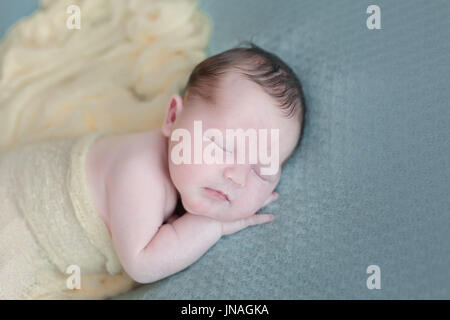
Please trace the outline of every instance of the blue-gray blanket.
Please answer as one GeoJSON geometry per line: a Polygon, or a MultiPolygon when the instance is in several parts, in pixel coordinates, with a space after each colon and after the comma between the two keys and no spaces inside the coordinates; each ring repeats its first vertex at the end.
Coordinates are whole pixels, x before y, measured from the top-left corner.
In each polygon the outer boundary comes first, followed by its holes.
{"type": "Polygon", "coordinates": [[[223,238],[198,261],[179,273],[121,296],[126,299],[333,299],[450,298],[450,88],[450,2],[441,0],[428,1],[404,0],[400,1],[330,0],[202,0],[201,7],[212,19],[214,27],[209,53],[214,54],[233,47],[243,40],[252,40],[258,45],[277,54],[292,66],[302,81],[308,107],[303,140],[301,146],[287,164],[278,188],[280,199],[263,210],[277,215],[273,223],[250,228],[223,238]],[[368,5],[379,5],[381,12],[381,29],[368,30],[366,23],[368,5]],[[367,268],[373,264],[379,267],[381,289],[369,289],[367,268]]]}

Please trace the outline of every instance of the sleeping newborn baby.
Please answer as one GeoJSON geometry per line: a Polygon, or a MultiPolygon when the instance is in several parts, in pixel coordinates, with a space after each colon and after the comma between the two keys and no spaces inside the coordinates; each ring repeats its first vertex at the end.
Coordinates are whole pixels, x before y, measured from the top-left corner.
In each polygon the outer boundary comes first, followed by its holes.
{"type": "Polygon", "coordinates": [[[102,138],[97,141],[90,152],[87,163],[94,201],[102,219],[108,228],[121,263],[128,274],[137,281],[143,283],[153,282],[182,270],[197,260],[224,235],[229,235],[249,226],[270,222],[274,216],[270,214],[254,214],[260,209],[278,197],[274,190],[280,179],[282,165],[294,150],[300,138],[303,117],[302,112],[301,86],[293,73],[281,60],[253,45],[250,49],[239,48],[230,50],[205,60],[196,67],[190,77],[184,99],[175,94],[170,99],[162,130],[102,138]],[[226,130],[242,131],[266,129],[267,138],[252,149],[249,141],[245,147],[244,161],[237,162],[238,143],[231,149],[232,142],[227,140],[226,130]],[[201,128],[199,159],[210,143],[216,154],[231,155],[231,164],[224,161],[194,161],[195,142],[188,141],[180,153],[182,139],[196,139],[201,128]],[[251,152],[261,154],[261,148],[265,148],[273,163],[264,165],[261,158],[250,164],[251,152]],[[186,213],[179,217],[174,214],[178,194],[186,213]],[[187,160],[184,164],[177,157],[187,160]],[[275,171],[268,168],[275,165],[275,171]]]}
{"type": "MultiPolygon", "coordinates": [[[[232,234],[248,227],[273,221],[273,214],[257,214],[258,210],[277,199],[278,195],[274,190],[278,184],[284,164],[299,143],[302,133],[305,106],[300,83],[293,71],[276,56],[252,44],[250,48],[234,48],[204,60],[192,72],[183,98],[176,94],[171,97],[161,130],[124,134],[93,134],[76,154],[85,171],[85,182],[91,203],[79,199],[73,191],[70,195],[77,218],[88,234],[98,239],[89,241],[108,259],[107,271],[114,275],[122,268],[133,281],[140,283],[151,283],[184,269],[196,261],[223,236],[232,234]],[[107,240],[111,241],[113,249],[108,247],[107,240]],[[103,227],[107,236],[101,238],[103,227]],[[101,225],[91,219],[99,219],[101,225]],[[118,261],[114,264],[114,253],[118,261]],[[177,210],[182,207],[181,215],[177,210]],[[91,216],[84,211],[91,211],[91,216]]],[[[75,264],[85,258],[87,264],[95,259],[89,258],[87,250],[74,251],[78,258],[53,254],[59,258],[61,271],[71,261],[75,264]]],[[[72,172],[67,178],[69,187],[83,185],[72,172]]],[[[67,235],[62,230],[60,236],[45,248],[49,252],[55,248],[55,242],[67,235]]],[[[43,222],[35,217],[36,225],[43,222]]],[[[84,246],[78,239],[80,249],[84,246]]],[[[83,276],[84,265],[80,263],[83,276]]],[[[92,270],[96,270],[92,261],[92,270]]]]}

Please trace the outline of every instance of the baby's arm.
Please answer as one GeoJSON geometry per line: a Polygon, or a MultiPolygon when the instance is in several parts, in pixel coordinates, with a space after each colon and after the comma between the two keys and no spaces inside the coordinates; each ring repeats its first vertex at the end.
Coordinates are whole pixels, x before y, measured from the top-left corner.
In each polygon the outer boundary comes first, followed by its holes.
{"type": "Polygon", "coordinates": [[[140,253],[138,260],[140,265],[135,276],[138,282],[147,283],[159,280],[184,269],[196,261],[224,235],[235,233],[249,226],[269,222],[272,220],[273,216],[266,214],[256,214],[244,219],[227,222],[223,222],[210,218],[189,213],[185,214],[170,224],[165,224],[161,226],[158,232],[144,249],[140,253]]]}
{"type": "Polygon", "coordinates": [[[169,225],[169,223],[162,225],[146,247],[142,249],[138,257],[139,266],[136,271],[136,279],[138,282],[145,283],[153,282],[180,271],[192,264],[197,260],[222,237],[220,222],[211,218],[186,213],[169,225]]]}

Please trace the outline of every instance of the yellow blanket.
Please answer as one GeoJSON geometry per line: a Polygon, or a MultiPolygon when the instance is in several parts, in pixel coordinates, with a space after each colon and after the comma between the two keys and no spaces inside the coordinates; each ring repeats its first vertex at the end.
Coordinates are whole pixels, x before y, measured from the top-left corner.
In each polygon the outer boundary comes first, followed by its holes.
{"type": "Polygon", "coordinates": [[[41,8],[32,15],[18,22],[8,33],[0,45],[0,152],[18,144],[58,137],[77,136],[92,130],[104,130],[114,132],[142,131],[157,127],[161,124],[170,95],[183,89],[194,66],[206,57],[205,51],[210,37],[210,19],[199,10],[197,1],[193,0],[41,0],[41,8]],[[80,29],[69,29],[74,11],[66,11],[72,5],[78,5],[80,14],[80,29]]]}
{"type": "Polygon", "coordinates": [[[101,221],[92,210],[82,170],[85,151],[99,133],[89,132],[117,133],[149,130],[160,126],[169,97],[183,88],[193,67],[206,57],[205,51],[210,37],[210,20],[198,10],[197,0],[41,0],[41,8],[12,27],[0,45],[0,298],[10,299],[19,298],[45,299],[64,298],[106,298],[127,290],[135,285],[122,269],[101,221]],[[81,290],[68,290],[66,281],[70,275],[65,273],[70,265],[79,265],[81,273],[81,290]],[[67,11],[70,5],[78,6],[80,14],[80,29],[71,29],[66,26],[74,11],[67,11]]]}
{"type": "Polygon", "coordinates": [[[0,156],[0,299],[96,298],[102,298],[126,291],[136,284],[124,273],[114,248],[107,229],[96,211],[87,182],[85,166],[87,152],[93,141],[104,133],[93,132],[81,137],[51,140],[17,147],[0,156]],[[81,290],[73,290],[74,286],[66,283],[71,279],[73,265],[79,270],[81,290]]]}

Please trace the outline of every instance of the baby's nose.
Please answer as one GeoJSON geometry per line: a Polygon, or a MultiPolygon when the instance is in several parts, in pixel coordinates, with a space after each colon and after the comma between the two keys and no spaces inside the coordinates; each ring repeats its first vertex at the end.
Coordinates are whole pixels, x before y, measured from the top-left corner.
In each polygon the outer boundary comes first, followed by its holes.
{"type": "Polygon", "coordinates": [[[249,169],[247,166],[240,166],[238,165],[233,167],[229,167],[224,170],[224,177],[232,181],[240,187],[242,188],[245,187],[249,169]]]}

